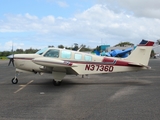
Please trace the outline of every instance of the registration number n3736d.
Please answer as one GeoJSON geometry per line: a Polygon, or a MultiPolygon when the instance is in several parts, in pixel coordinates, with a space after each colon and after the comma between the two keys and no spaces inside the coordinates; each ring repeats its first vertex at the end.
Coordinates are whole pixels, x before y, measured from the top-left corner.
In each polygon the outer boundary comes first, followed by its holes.
{"type": "Polygon", "coordinates": [[[114,66],[108,65],[104,65],[90,64],[86,64],[85,69],[87,71],[92,71],[96,70],[94,71],[99,71],[112,72],[114,70],[114,66]]]}

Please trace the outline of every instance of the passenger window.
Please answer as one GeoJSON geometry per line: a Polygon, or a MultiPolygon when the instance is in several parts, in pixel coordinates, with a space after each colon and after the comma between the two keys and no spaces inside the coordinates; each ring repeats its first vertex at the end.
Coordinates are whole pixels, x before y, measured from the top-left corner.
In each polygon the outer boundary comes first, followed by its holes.
{"type": "Polygon", "coordinates": [[[92,57],[88,55],[85,55],[84,59],[86,60],[84,61],[92,61],[92,57]]]}
{"type": "Polygon", "coordinates": [[[58,58],[59,56],[59,50],[53,49],[51,49],[47,51],[44,56],[47,57],[53,57],[58,58]]]}
{"type": "Polygon", "coordinates": [[[74,57],[75,60],[81,60],[82,59],[82,55],[80,54],[75,54],[74,57]]]}
{"type": "Polygon", "coordinates": [[[61,53],[61,57],[66,59],[70,59],[71,57],[71,52],[69,51],[62,51],[61,53]]]}

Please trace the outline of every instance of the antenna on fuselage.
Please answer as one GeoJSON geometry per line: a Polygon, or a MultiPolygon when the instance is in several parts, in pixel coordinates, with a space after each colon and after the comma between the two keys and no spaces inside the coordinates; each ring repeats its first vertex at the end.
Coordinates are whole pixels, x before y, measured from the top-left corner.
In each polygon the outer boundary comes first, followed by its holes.
{"type": "Polygon", "coordinates": [[[77,51],[79,52],[84,46],[83,44],[77,51]]]}

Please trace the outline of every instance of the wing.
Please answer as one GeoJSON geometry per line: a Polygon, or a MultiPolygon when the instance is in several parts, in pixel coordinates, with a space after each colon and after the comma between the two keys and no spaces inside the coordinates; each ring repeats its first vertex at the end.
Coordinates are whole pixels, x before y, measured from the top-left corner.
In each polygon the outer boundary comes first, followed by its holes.
{"type": "MultiPolygon", "coordinates": [[[[39,65],[51,68],[52,74],[54,74],[54,78],[59,72],[62,74],[64,73],[67,74],[73,74],[77,75],[78,74],[76,70],[72,69],[79,66],[74,63],[68,62],[70,61],[55,59],[56,58],[42,57],[40,58],[36,58],[32,60],[34,63],[39,65]]],[[[61,75],[59,75],[61,76],[63,75],[61,75]]]]}
{"type": "Polygon", "coordinates": [[[40,58],[36,58],[32,60],[33,62],[39,65],[50,67],[77,67],[77,65],[68,61],[65,61],[53,58],[42,57],[40,58]]]}

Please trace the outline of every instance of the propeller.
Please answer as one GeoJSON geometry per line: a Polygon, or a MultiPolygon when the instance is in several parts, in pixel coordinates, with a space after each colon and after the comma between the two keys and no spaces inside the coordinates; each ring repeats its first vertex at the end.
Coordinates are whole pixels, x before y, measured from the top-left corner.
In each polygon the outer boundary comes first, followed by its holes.
{"type": "Polygon", "coordinates": [[[9,67],[12,62],[13,67],[14,65],[14,55],[13,46],[13,42],[12,44],[12,50],[11,51],[12,55],[7,56],[8,59],[10,59],[8,65],[9,67]]]}
{"type": "Polygon", "coordinates": [[[6,57],[9,59],[10,59],[8,65],[9,67],[12,62],[13,67],[14,65],[14,55],[13,54],[6,57]]]}

